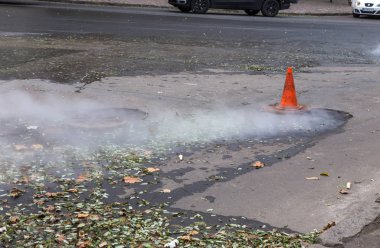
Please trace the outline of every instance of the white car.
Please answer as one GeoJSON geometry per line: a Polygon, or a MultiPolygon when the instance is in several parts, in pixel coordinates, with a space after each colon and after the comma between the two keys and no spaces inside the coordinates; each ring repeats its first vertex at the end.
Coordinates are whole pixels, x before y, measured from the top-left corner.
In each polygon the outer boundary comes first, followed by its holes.
{"type": "Polygon", "coordinates": [[[359,17],[362,15],[376,15],[380,16],[380,0],[352,0],[352,9],[353,17],[359,17]]]}

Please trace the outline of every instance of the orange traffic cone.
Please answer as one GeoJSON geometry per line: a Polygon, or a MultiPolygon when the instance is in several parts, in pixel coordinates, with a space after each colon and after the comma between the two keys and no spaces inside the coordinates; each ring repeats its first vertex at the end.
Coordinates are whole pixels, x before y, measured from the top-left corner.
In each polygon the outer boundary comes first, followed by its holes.
{"type": "Polygon", "coordinates": [[[304,108],[304,106],[303,105],[299,105],[297,99],[296,92],[293,75],[293,69],[290,67],[288,67],[286,75],[286,79],[285,82],[282,96],[280,104],[275,106],[276,111],[277,110],[300,110],[304,108]]]}

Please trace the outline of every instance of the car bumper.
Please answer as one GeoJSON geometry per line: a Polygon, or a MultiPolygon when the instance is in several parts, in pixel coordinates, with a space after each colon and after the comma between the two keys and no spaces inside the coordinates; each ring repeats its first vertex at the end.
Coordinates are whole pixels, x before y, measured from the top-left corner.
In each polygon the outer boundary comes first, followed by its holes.
{"type": "Polygon", "coordinates": [[[356,7],[353,9],[353,13],[355,14],[364,15],[380,15],[380,7],[370,7],[372,8],[364,7],[356,7]]]}
{"type": "Polygon", "coordinates": [[[188,5],[190,1],[188,0],[168,0],[168,3],[176,7],[181,6],[188,6],[188,5]]]}

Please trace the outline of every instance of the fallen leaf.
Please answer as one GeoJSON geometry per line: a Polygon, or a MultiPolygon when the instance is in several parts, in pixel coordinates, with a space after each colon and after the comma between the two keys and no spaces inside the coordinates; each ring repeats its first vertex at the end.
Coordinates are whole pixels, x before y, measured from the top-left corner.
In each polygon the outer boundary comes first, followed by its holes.
{"type": "Polygon", "coordinates": [[[23,177],[22,178],[17,180],[16,183],[19,184],[28,184],[29,182],[29,178],[25,176],[23,177]]]}
{"type": "Polygon", "coordinates": [[[107,246],[108,243],[105,241],[104,241],[100,243],[98,247],[102,248],[103,247],[107,246]]]}
{"type": "Polygon", "coordinates": [[[59,243],[63,243],[65,240],[65,236],[63,235],[57,235],[56,237],[56,241],[59,243]]]}
{"type": "Polygon", "coordinates": [[[158,168],[149,167],[145,169],[147,170],[146,171],[150,173],[156,172],[161,170],[158,168]]]}
{"type": "Polygon", "coordinates": [[[13,224],[17,223],[20,219],[19,216],[10,216],[9,219],[9,221],[13,224]]]}
{"type": "Polygon", "coordinates": [[[89,218],[90,219],[94,221],[96,221],[100,220],[100,219],[99,215],[90,215],[89,218]]]}
{"type": "Polygon", "coordinates": [[[58,196],[60,194],[57,192],[49,192],[45,193],[45,196],[49,198],[54,198],[58,196]]]}
{"type": "Polygon", "coordinates": [[[47,212],[52,212],[56,209],[55,208],[53,205],[49,205],[45,208],[43,209],[47,212]]]}
{"type": "Polygon", "coordinates": [[[91,215],[90,214],[86,213],[78,213],[77,216],[77,218],[82,219],[87,218],[91,215]]]}
{"type": "Polygon", "coordinates": [[[91,243],[90,241],[78,241],[76,245],[77,248],[84,248],[88,247],[91,243]]]}
{"type": "Polygon", "coordinates": [[[17,151],[24,151],[28,149],[25,145],[21,144],[14,144],[13,147],[14,150],[17,151]]]}
{"type": "Polygon", "coordinates": [[[9,193],[11,197],[16,198],[20,197],[24,192],[24,191],[17,188],[13,188],[9,191],[11,192],[9,193]]]}
{"type": "Polygon", "coordinates": [[[321,176],[325,176],[328,177],[329,175],[329,173],[325,172],[320,173],[321,176]]]}
{"type": "Polygon", "coordinates": [[[341,194],[349,194],[349,191],[346,189],[342,189],[338,192],[341,194]]]}
{"type": "Polygon", "coordinates": [[[263,168],[265,165],[264,163],[260,161],[255,161],[257,162],[252,163],[251,166],[256,168],[257,169],[263,168]]]}
{"type": "Polygon", "coordinates": [[[78,189],[76,188],[72,188],[67,190],[69,191],[67,192],[74,193],[78,193],[78,189]]]}
{"type": "Polygon", "coordinates": [[[44,148],[44,146],[40,144],[33,144],[32,146],[31,144],[31,149],[35,150],[36,151],[43,150],[44,148]]]}
{"type": "Polygon", "coordinates": [[[319,177],[306,177],[307,180],[319,180],[319,177]]]}
{"type": "Polygon", "coordinates": [[[191,235],[195,235],[199,234],[199,232],[195,230],[192,230],[187,234],[191,235]]]}
{"type": "Polygon", "coordinates": [[[127,176],[123,178],[124,182],[127,183],[131,184],[138,183],[142,182],[143,180],[139,178],[135,177],[133,177],[127,176]]]}
{"type": "Polygon", "coordinates": [[[329,222],[326,226],[323,227],[322,232],[326,231],[327,230],[336,225],[335,221],[331,221],[333,222],[329,222]]]}
{"type": "Polygon", "coordinates": [[[81,183],[86,180],[86,177],[82,175],[79,175],[77,179],[76,180],[77,183],[81,183]]]}
{"type": "Polygon", "coordinates": [[[192,239],[190,235],[185,235],[178,238],[185,241],[191,241],[191,239],[192,239]]]}

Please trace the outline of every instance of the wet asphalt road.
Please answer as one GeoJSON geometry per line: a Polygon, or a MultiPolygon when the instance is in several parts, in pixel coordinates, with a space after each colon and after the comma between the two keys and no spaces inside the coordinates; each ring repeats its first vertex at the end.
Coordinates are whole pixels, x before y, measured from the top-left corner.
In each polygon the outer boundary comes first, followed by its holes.
{"type": "Polygon", "coordinates": [[[279,53],[285,51],[289,52],[308,53],[312,56],[316,56],[314,61],[320,64],[338,61],[342,63],[371,63],[360,55],[369,48],[374,47],[373,40],[380,40],[380,33],[376,32],[380,20],[370,18],[354,19],[350,16],[338,17],[300,17],[280,16],[276,18],[266,18],[261,16],[251,17],[241,14],[224,14],[212,13],[204,15],[184,14],[174,9],[161,9],[117,7],[85,6],[51,3],[22,2],[26,4],[15,4],[20,2],[9,1],[14,4],[2,4],[0,10],[0,32],[11,32],[57,34],[86,34],[119,37],[123,39],[140,39],[144,38],[174,40],[185,43],[189,42],[195,44],[206,42],[213,46],[219,46],[221,42],[228,46],[238,46],[242,43],[249,47],[260,45],[265,42],[270,45],[261,49],[275,50],[279,53]],[[344,54],[346,58],[340,58],[344,54]]]}
{"type": "Polygon", "coordinates": [[[249,73],[265,73],[282,72],[289,66],[302,70],[309,67],[329,65],[368,64],[378,63],[370,53],[378,44],[373,40],[380,40],[380,35],[377,31],[379,18],[368,18],[354,19],[350,16],[332,17],[300,17],[281,16],[274,18],[267,18],[260,16],[252,17],[241,14],[233,14],[211,13],[204,15],[185,14],[173,9],[92,6],[30,1],[9,1],[0,5],[0,55],[4,58],[0,62],[0,78],[5,79],[46,79],[58,82],[73,83],[77,82],[90,83],[104,77],[110,76],[163,75],[169,73],[206,71],[212,69],[249,73]]]}

